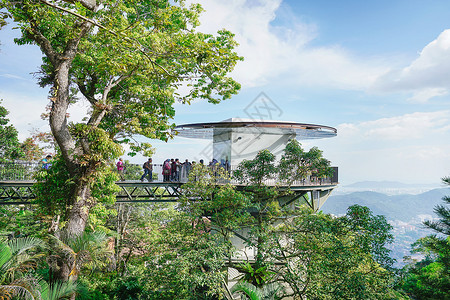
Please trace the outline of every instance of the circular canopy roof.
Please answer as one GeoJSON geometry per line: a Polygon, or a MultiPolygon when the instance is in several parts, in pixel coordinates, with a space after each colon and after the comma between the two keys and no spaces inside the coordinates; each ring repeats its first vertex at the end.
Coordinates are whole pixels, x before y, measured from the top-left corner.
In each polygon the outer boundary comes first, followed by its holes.
{"type": "Polygon", "coordinates": [[[246,119],[236,119],[232,118],[221,122],[199,123],[195,123],[176,126],[173,131],[181,137],[207,139],[212,139],[214,135],[230,131],[244,133],[250,133],[274,135],[295,135],[297,139],[313,139],[333,137],[337,135],[337,130],[332,127],[320,125],[281,121],[252,120],[246,119]]]}

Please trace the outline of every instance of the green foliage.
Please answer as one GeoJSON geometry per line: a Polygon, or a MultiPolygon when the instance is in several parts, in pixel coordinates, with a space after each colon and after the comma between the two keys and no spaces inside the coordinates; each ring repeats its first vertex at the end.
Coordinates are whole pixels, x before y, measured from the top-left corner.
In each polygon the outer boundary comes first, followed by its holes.
{"type": "Polygon", "coordinates": [[[42,222],[41,217],[37,215],[35,207],[29,206],[18,206],[4,205],[0,207],[0,234],[6,236],[10,238],[14,238],[30,236],[43,236],[46,232],[48,228],[45,223],[42,222]]]}
{"type": "Polygon", "coordinates": [[[437,262],[429,262],[424,267],[412,266],[408,271],[407,276],[404,280],[402,287],[404,291],[411,295],[416,299],[448,299],[450,295],[449,291],[450,285],[449,277],[446,273],[442,264],[437,262]]]}
{"type": "Polygon", "coordinates": [[[41,292],[41,299],[50,300],[54,300],[65,299],[69,298],[72,294],[77,292],[77,285],[74,281],[61,282],[57,281],[49,284],[43,280],[40,280],[41,292]]]}
{"type": "MultiPolygon", "coordinates": [[[[48,170],[40,169],[35,175],[37,182],[33,185],[36,195],[35,203],[38,204],[39,209],[42,214],[51,218],[59,214],[64,222],[66,216],[65,214],[68,210],[72,200],[67,196],[71,194],[76,187],[76,181],[70,175],[66,165],[59,155],[52,160],[52,166],[48,170]]],[[[107,165],[102,165],[97,167],[97,171],[85,179],[90,182],[91,188],[92,201],[98,202],[104,204],[113,204],[115,201],[115,195],[119,188],[115,183],[118,179],[118,175],[107,165]]],[[[95,210],[104,215],[104,205],[95,210]]],[[[95,224],[98,219],[95,213],[91,219],[95,224]]]]}
{"type": "Polygon", "coordinates": [[[190,218],[181,215],[164,226],[153,246],[156,251],[148,254],[147,268],[145,274],[149,281],[149,289],[152,295],[149,299],[210,299],[222,293],[222,287],[226,274],[223,269],[224,265],[223,255],[226,251],[225,246],[215,236],[208,233],[209,223],[204,219],[199,219],[193,224],[190,218]]]}
{"type": "Polygon", "coordinates": [[[242,274],[240,280],[251,284],[257,287],[261,287],[268,283],[272,278],[275,273],[268,270],[268,265],[258,267],[247,262],[245,262],[232,266],[242,274]]]}
{"type": "Polygon", "coordinates": [[[393,243],[394,238],[391,232],[392,226],[388,224],[386,218],[380,215],[374,216],[368,207],[354,205],[349,207],[346,216],[341,219],[342,225],[349,229],[355,236],[355,242],[363,251],[372,255],[374,260],[384,268],[390,269],[395,261],[389,257],[390,250],[386,248],[386,245],[393,243]]]}
{"type": "Polygon", "coordinates": [[[104,232],[84,232],[81,236],[71,237],[64,237],[48,236],[48,246],[49,254],[47,258],[47,261],[54,272],[60,272],[61,266],[58,265],[58,258],[62,256],[64,257],[68,257],[70,262],[70,270],[69,278],[77,278],[77,277],[83,269],[92,271],[107,266],[112,254],[113,249],[108,245],[109,241],[109,237],[104,232]]]}
{"type": "MultiPolygon", "coordinates": [[[[9,123],[9,119],[7,118],[8,112],[4,107],[0,105],[0,161],[4,160],[22,158],[24,154],[20,146],[20,143],[18,139],[18,133],[13,125],[6,125],[9,123]]],[[[1,105],[2,100],[0,100],[1,105]]]]}
{"type": "Polygon", "coordinates": [[[245,160],[241,162],[233,173],[233,178],[239,182],[251,186],[254,190],[258,187],[260,188],[270,182],[270,185],[286,183],[289,185],[296,181],[302,181],[309,177],[313,180],[320,180],[332,176],[334,171],[330,166],[330,162],[322,156],[322,151],[315,147],[312,148],[306,153],[297,140],[293,139],[286,146],[283,154],[278,165],[275,165],[275,156],[266,149],[259,152],[255,158],[251,160],[245,160]]]}
{"type": "Polygon", "coordinates": [[[295,139],[293,139],[287,144],[278,166],[280,179],[286,181],[289,185],[294,181],[299,181],[311,176],[319,178],[323,178],[332,176],[333,170],[330,166],[330,161],[322,157],[322,151],[315,147],[311,148],[308,152],[304,151],[300,143],[295,139]]]}
{"type": "Polygon", "coordinates": [[[375,254],[379,252],[385,253],[385,247],[390,238],[374,240],[374,235],[379,234],[392,238],[389,232],[390,227],[385,220],[380,229],[367,226],[370,222],[362,224],[351,217],[352,212],[356,209],[360,212],[363,219],[376,219],[368,209],[352,207],[346,216],[337,218],[321,213],[313,214],[311,210],[306,208],[300,209],[294,218],[287,219],[274,228],[267,243],[268,254],[267,259],[278,264],[272,265],[271,270],[277,273],[278,281],[288,284],[294,296],[318,299],[390,299],[387,292],[391,291],[390,284],[391,273],[380,265],[375,259],[375,254]]]}
{"type": "Polygon", "coordinates": [[[264,285],[263,287],[259,288],[252,284],[247,282],[240,282],[235,284],[231,290],[231,293],[236,294],[243,294],[246,298],[244,299],[257,300],[275,300],[282,299],[284,292],[284,287],[277,283],[273,283],[264,285]]]}
{"type": "Polygon", "coordinates": [[[30,273],[36,266],[40,255],[33,251],[37,248],[43,246],[43,242],[39,239],[29,237],[25,238],[21,238],[13,239],[7,242],[0,241],[0,298],[5,299],[12,299],[16,297],[28,297],[36,300],[39,296],[39,290],[40,286],[37,278],[32,276],[30,273]]]}
{"type": "Polygon", "coordinates": [[[233,173],[233,177],[239,181],[248,183],[259,186],[262,185],[265,180],[273,179],[274,176],[277,170],[274,164],[275,160],[275,155],[266,149],[265,150],[261,150],[253,160],[245,160],[238,165],[237,169],[233,173]]]}
{"type": "Polygon", "coordinates": [[[194,219],[203,217],[207,217],[214,223],[214,229],[220,232],[224,237],[228,237],[231,230],[238,228],[250,220],[250,216],[249,209],[252,205],[250,197],[236,190],[235,186],[229,184],[230,179],[228,173],[221,168],[217,169],[213,169],[197,163],[192,169],[189,175],[189,182],[183,185],[183,195],[181,198],[181,209],[194,219]]]}
{"type": "Polygon", "coordinates": [[[53,159],[51,168],[47,170],[41,169],[35,174],[36,182],[33,187],[36,194],[35,202],[38,206],[39,209],[42,214],[51,218],[56,215],[64,216],[67,209],[70,204],[69,199],[67,196],[72,193],[75,188],[75,183],[71,177],[63,160],[58,156],[53,159]]]}

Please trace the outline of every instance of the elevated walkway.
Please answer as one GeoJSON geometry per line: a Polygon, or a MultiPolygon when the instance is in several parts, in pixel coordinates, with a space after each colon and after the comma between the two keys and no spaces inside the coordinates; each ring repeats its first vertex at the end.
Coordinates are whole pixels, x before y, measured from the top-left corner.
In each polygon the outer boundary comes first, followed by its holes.
{"type": "MultiPolygon", "coordinates": [[[[120,191],[116,196],[117,203],[137,203],[160,202],[177,202],[182,195],[183,191],[182,187],[184,183],[174,182],[159,182],[121,181],[115,183],[120,187],[120,191]]],[[[285,186],[279,186],[280,189],[289,189],[293,192],[287,196],[280,198],[280,205],[288,205],[303,197],[306,203],[315,211],[319,209],[327,199],[331,192],[337,185],[337,183],[313,182],[308,181],[295,184],[289,187],[285,186]]],[[[32,188],[34,181],[28,180],[17,180],[13,181],[0,181],[0,205],[19,205],[32,204],[32,201],[36,196],[32,188]]],[[[246,186],[234,183],[237,189],[242,189],[246,186]]]]}
{"type": "MultiPolygon", "coordinates": [[[[178,201],[183,192],[182,186],[187,180],[186,176],[180,176],[181,182],[163,182],[162,169],[162,164],[153,164],[153,182],[142,182],[138,180],[134,180],[120,181],[115,183],[121,188],[119,192],[116,196],[117,203],[175,202],[178,201]]],[[[36,197],[32,188],[34,182],[31,177],[41,166],[35,162],[13,162],[9,163],[0,163],[0,205],[17,205],[32,204],[32,200],[36,197]]],[[[332,178],[318,179],[311,177],[306,178],[300,181],[293,182],[289,187],[281,185],[279,181],[275,179],[265,181],[264,184],[268,186],[273,186],[277,185],[280,189],[291,189],[290,195],[280,198],[280,205],[288,205],[303,197],[304,201],[315,211],[319,210],[338,183],[338,168],[334,166],[334,174],[332,178]]],[[[127,164],[127,176],[138,179],[142,174],[142,167],[139,165],[127,164]]],[[[239,190],[245,186],[233,180],[228,183],[235,185],[239,190]]],[[[230,166],[231,173],[235,170],[236,166],[230,166]]]]}

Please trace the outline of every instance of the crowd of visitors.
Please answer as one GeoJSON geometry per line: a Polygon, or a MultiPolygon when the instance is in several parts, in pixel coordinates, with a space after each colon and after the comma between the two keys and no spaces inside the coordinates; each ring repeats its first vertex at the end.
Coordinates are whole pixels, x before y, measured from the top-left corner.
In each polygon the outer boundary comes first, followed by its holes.
{"type": "MultiPolygon", "coordinates": [[[[164,182],[186,182],[190,172],[196,163],[195,161],[190,162],[187,158],[183,163],[178,158],[174,159],[166,159],[161,166],[162,178],[164,182]]],[[[153,164],[152,158],[150,158],[142,165],[143,171],[143,175],[139,178],[142,183],[146,178],[148,182],[153,182],[153,176],[158,176],[153,174],[154,166],[158,166],[153,164]]],[[[117,170],[120,177],[120,180],[124,181],[125,179],[124,174],[126,167],[121,157],[119,160],[116,164],[117,170]]],[[[215,159],[214,159],[207,165],[211,167],[218,166],[223,167],[225,170],[230,171],[230,165],[227,159],[220,163],[215,159]]],[[[200,159],[198,164],[205,165],[204,160],[200,159]]]]}

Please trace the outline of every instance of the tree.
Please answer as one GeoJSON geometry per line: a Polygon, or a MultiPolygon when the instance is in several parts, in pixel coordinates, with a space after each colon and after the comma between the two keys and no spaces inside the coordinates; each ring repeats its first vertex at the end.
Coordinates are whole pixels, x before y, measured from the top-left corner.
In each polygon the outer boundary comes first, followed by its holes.
{"type": "Polygon", "coordinates": [[[278,200],[290,196],[290,190],[277,185],[269,186],[267,182],[285,182],[289,185],[313,174],[319,178],[332,175],[329,161],[322,157],[322,152],[315,147],[306,153],[297,141],[291,141],[287,146],[278,166],[275,166],[274,157],[267,151],[261,151],[254,160],[245,161],[240,164],[235,175],[244,186],[241,193],[251,200],[252,221],[240,225],[248,228],[247,244],[258,249],[254,262],[235,265],[233,267],[244,274],[241,279],[260,288],[274,281],[282,283],[289,287],[284,297],[292,297],[296,299],[387,299],[401,297],[393,290],[391,282],[393,275],[390,269],[393,263],[386,245],[392,242],[391,227],[383,216],[373,216],[368,208],[357,206],[350,207],[346,216],[338,218],[315,212],[301,203],[299,199],[290,205],[284,205],[278,200]]]}
{"type": "Polygon", "coordinates": [[[151,245],[154,251],[148,251],[145,273],[149,295],[148,299],[218,299],[222,292],[226,277],[224,255],[227,251],[225,243],[218,237],[204,230],[204,224],[199,220],[193,224],[192,219],[184,214],[180,214],[166,224],[158,233],[157,237],[151,245]]]}
{"type": "Polygon", "coordinates": [[[53,137],[50,132],[42,132],[38,130],[34,130],[31,134],[31,136],[26,139],[22,142],[21,147],[24,153],[24,159],[28,161],[34,161],[42,159],[44,156],[45,152],[56,153],[56,148],[55,141],[53,137]]]}
{"type": "MultiPolygon", "coordinates": [[[[23,156],[23,152],[20,146],[20,143],[18,139],[18,133],[16,129],[13,125],[6,125],[9,123],[9,119],[7,118],[8,112],[4,107],[0,105],[0,160],[16,159],[23,156]]],[[[2,100],[0,100],[1,105],[2,100]]]]}
{"type": "MultiPolygon", "coordinates": [[[[121,143],[128,143],[133,151],[148,153],[150,144],[136,142],[134,135],[141,135],[151,138],[166,140],[170,137],[170,120],[174,115],[173,105],[176,100],[186,103],[201,97],[215,104],[237,92],[239,85],[226,75],[240,58],[232,51],[236,44],[231,33],[225,30],[219,31],[217,36],[195,32],[201,8],[198,4],[186,7],[184,1],[154,0],[150,1],[136,0],[82,0],[49,2],[45,0],[24,0],[14,1],[0,0],[0,7],[5,7],[20,27],[23,36],[16,40],[19,44],[37,44],[44,54],[39,80],[40,86],[50,86],[51,110],[49,116],[50,128],[60,150],[60,159],[70,178],[70,186],[65,197],[66,205],[64,235],[77,236],[82,234],[89,219],[89,212],[106,193],[93,193],[93,186],[98,182],[103,182],[105,177],[111,178],[106,164],[123,153],[121,143]],[[67,109],[81,94],[91,105],[87,121],[76,124],[67,122],[67,109]]],[[[60,275],[65,281],[71,276],[67,273],[60,275]]]]}
{"type": "Polygon", "coordinates": [[[36,161],[40,159],[44,156],[44,152],[43,150],[36,142],[32,137],[28,137],[20,146],[22,150],[24,153],[24,159],[28,161],[36,161]]]}
{"type": "Polygon", "coordinates": [[[268,242],[268,253],[267,258],[270,262],[270,270],[276,274],[277,281],[288,285],[291,292],[286,295],[299,299],[391,299],[395,293],[391,287],[392,274],[389,269],[392,264],[386,245],[392,242],[391,226],[387,223],[384,217],[378,216],[373,216],[369,209],[359,206],[351,206],[345,216],[337,218],[323,213],[313,213],[311,209],[306,207],[300,208],[288,218],[286,218],[272,230],[268,242]]]}
{"type": "Polygon", "coordinates": [[[287,144],[282,157],[278,166],[279,170],[280,179],[290,184],[294,181],[300,181],[312,175],[320,179],[328,177],[333,174],[333,170],[330,166],[330,162],[322,156],[323,152],[316,147],[312,147],[309,151],[305,151],[297,140],[293,139],[287,144]]]}
{"type": "MultiPolygon", "coordinates": [[[[425,221],[424,225],[437,233],[420,239],[413,244],[413,253],[420,253],[425,255],[425,260],[418,262],[412,262],[406,269],[406,278],[404,279],[403,288],[408,294],[412,294],[417,299],[448,299],[450,296],[450,209],[447,204],[450,204],[450,197],[448,196],[442,198],[446,205],[437,205],[434,210],[439,217],[439,221],[425,221]]],[[[450,185],[450,177],[446,177],[442,179],[445,184],[450,185]]]]}

